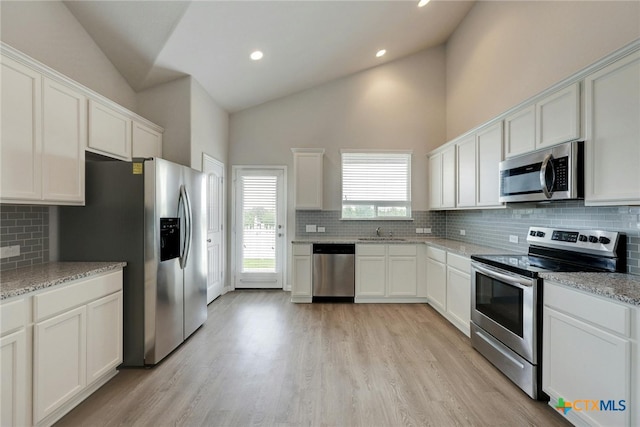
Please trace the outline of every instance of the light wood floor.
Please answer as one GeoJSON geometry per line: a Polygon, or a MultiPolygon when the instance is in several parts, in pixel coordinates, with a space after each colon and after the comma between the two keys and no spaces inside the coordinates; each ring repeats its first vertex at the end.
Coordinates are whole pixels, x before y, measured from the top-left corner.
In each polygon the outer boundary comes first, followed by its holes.
{"type": "Polygon", "coordinates": [[[530,399],[473,349],[466,337],[426,304],[292,304],[286,291],[244,291],[228,293],[209,305],[209,317],[205,325],[167,359],[153,369],[124,369],[117,376],[60,421],[59,426],[145,425],[218,426],[439,426],[462,425],[493,426],[560,426],[568,425],[551,407],[530,399]]]}

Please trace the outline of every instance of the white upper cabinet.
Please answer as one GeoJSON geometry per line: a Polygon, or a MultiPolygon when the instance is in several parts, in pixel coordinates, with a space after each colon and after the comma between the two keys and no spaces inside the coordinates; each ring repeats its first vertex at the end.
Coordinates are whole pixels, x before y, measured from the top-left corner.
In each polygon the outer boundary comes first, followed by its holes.
{"type": "Polygon", "coordinates": [[[292,149],[294,160],[294,181],[295,209],[302,210],[321,210],[323,207],[323,163],[324,149],[297,149],[292,149]]]}
{"type": "Polygon", "coordinates": [[[2,202],[9,203],[19,200],[33,201],[41,199],[42,193],[41,161],[42,145],[42,78],[40,74],[28,67],[3,55],[2,59],[1,98],[1,141],[0,147],[1,165],[1,192],[2,202]]]}
{"type": "Polygon", "coordinates": [[[442,152],[442,208],[454,208],[456,200],[456,155],[455,146],[451,146],[442,152]]]}
{"type": "Polygon", "coordinates": [[[481,129],[476,133],[477,157],[477,195],[476,206],[481,207],[500,207],[505,205],[499,202],[499,164],[503,159],[503,125],[501,120],[499,122],[485,127],[481,129]]]}
{"type": "Polygon", "coordinates": [[[90,151],[124,160],[131,160],[132,119],[118,111],[108,106],[94,100],[90,100],[89,107],[89,129],[88,150],[90,151]]]}
{"type": "Polygon", "coordinates": [[[140,157],[147,158],[151,157],[160,158],[162,157],[162,132],[154,129],[149,126],[137,121],[133,121],[132,128],[132,158],[140,157]]]}
{"type": "Polygon", "coordinates": [[[535,149],[535,105],[529,105],[513,113],[505,118],[505,157],[509,157],[525,153],[535,149]]]}
{"type": "Polygon", "coordinates": [[[476,136],[473,134],[463,138],[456,143],[457,155],[457,185],[456,192],[457,196],[456,207],[475,207],[476,203],[476,136]]]}
{"type": "Polygon", "coordinates": [[[585,205],[613,205],[640,204],[640,52],[637,51],[592,74],[585,79],[585,205]]]}
{"type": "Polygon", "coordinates": [[[85,151],[87,138],[87,100],[85,96],[66,86],[45,78],[43,96],[43,199],[47,201],[84,203],[84,197],[85,151]]]}
{"type": "Polygon", "coordinates": [[[580,83],[575,83],[556,91],[532,104],[528,105],[505,117],[505,157],[509,157],[580,138],[580,83]]]}
{"type": "Polygon", "coordinates": [[[428,184],[429,192],[428,198],[429,202],[429,208],[432,210],[442,208],[442,153],[439,152],[428,154],[428,174],[429,180],[428,184]]]}
{"type": "Polygon", "coordinates": [[[29,67],[3,55],[2,60],[2,129],[1,162],[2,172],[1,202],[6,203],[49,204],[84,204],[84,153],[87,137],[86,125],[87,109],[86,97],[74,89],[46,77],[29,67]]]}
{"type": "Polygon", "coordinates": [[[580,123],[579,119],[580,111],[580,87],[578,82],[563,89],[557,91],[536,103],[536,149],[554,145],[564,142],[574,140],[580,138],[580,123]]]}

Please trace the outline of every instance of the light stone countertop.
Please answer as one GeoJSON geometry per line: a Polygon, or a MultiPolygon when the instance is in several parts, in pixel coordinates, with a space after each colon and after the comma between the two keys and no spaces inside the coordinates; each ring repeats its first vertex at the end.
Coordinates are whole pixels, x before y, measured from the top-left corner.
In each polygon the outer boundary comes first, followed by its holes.
{"type": "Polygon", "coordinates": [[[539,275],[544,279],[553,281],[571,287],[605,297],[636,306],[640,306],[640,276],[633,275],[622,273],[602,273],[598,272],[592,273],[579,272],[570,273],[546,272],[539,275]]]}
{"type": "Polygon", "coordinates": [[[448,239],[435,237],[399,237],[391,240],[383,238],[378,239],[374,238],[373,239],[357,237],[315,237],[313,238],[297,238],[291,242],[294,244],[310,244],[319,243],[330,244],[330,243],[343,244],[424,244],[455,253],[464,256],[469,256],[479,254],[500,254],[510,252],[503,249],[499,249],[448,239]]]}
{"type": "Polygon", "coordinates": [[[74,280],[88,277],[111,271],[115,271],[126,266],[126,262],[54,262],[50,263],[16,269],[0,273],[0,300],[21,295],[65,283],[74,280]]]}
{"type": "MultiPolygon", "coordinates": [[[[633,305],[640,306],[640,276],[621,273],[566,273],[546,272],[541,274],[542,278],[555,281],[571,287],[633,305]]],[[[449,239],[434,237],[400,237],[404,240],[361,240],[357,237],[337,237],[313,238],[302,238],[291,241],[295,243],[304,243],[308,244],[319,243],[352,243],[359,244],[368,243],[401,244],[405,243],[416,244],[424,244],[463,256],[511,253],[507,250],[499,249],[449,239]]]]}

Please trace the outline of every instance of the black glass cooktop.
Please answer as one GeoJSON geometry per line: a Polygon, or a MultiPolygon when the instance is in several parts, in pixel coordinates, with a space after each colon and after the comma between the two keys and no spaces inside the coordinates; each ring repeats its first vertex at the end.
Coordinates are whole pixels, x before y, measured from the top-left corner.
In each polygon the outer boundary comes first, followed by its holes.
{"type": "Polygon", "coordinates": [[[501,269],[516,273],[528,277],[537,278],[539,273],[547,271],[562,272],[597,271],[603,271],[596,263],[592,265],[582,262],[572,262],[570,261],[525,254],[507,254],[503,255],[472,255],[470,259],[501,269]]]}

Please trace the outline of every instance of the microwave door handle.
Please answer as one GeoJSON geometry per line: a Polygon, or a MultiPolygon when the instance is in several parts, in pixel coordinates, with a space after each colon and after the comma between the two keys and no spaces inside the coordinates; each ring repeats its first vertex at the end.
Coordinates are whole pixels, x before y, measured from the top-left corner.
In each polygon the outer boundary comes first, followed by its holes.
{"type": "Polygon", "coordinates": [[[554,186],[555,182],[555,172],[552,160],[553,160],[552,154],[547,154],[544,159],[541,166],[540,173],[540,182],[542,190],[546,198],[549,199],[552,197],[552,190],[554,186]],[[552,174],[552,178],[551,185],[547,188],[546,177],[547,168],[550,168],[552,174]]]}
{"type": "Polygon", "coordinates": [[[530,279],[522,277],[509,274],[505,272],[495,270],[495,269],[486,267],[477,263],[473,262],[471,267],[476,271],[489,277],[496,278],[521,289],[525,289],[529,288],[533,286],[534,279],[530,279]]]}

